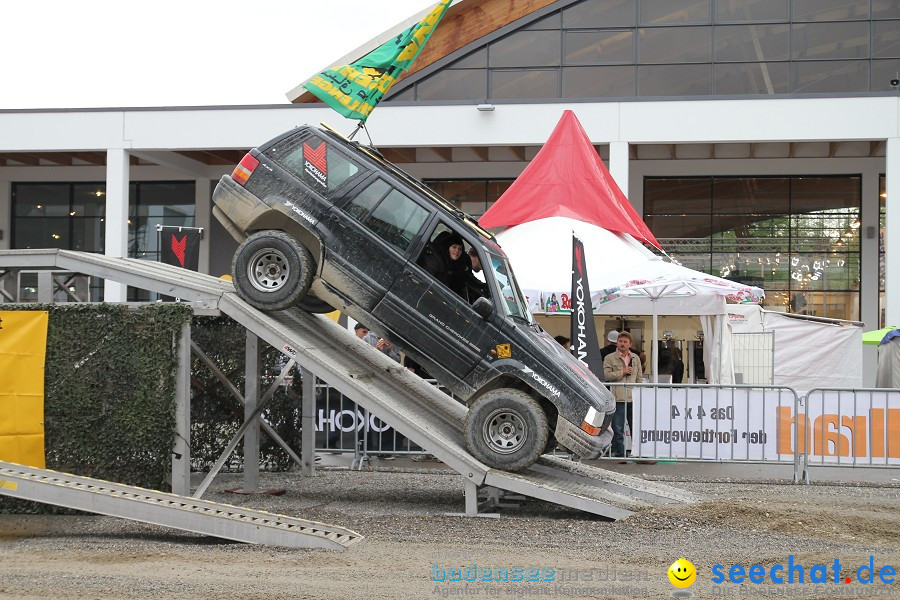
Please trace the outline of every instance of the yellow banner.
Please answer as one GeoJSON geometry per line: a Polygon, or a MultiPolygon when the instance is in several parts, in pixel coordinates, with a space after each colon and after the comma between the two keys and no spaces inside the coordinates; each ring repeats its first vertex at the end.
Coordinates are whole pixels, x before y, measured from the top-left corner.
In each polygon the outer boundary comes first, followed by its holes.
{"type": "Polygon", "coordinates": [[[44,437],[44,378],[48,317],[47,311],[0,311],[0,460],[41,468],[45,468],[44,437]]]}

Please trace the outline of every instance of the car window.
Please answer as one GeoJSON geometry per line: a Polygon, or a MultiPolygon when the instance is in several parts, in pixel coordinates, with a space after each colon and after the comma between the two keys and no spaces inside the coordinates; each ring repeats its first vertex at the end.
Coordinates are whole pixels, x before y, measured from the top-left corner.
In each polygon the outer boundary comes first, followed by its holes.
{"type": "Polygon", "coordinates": [[[411,244],[429,215],[428,211],[397,190],[392,190],[378,205],[365,222],[366,226],[387,242],[401,250],[405,251],[411,244]]]}
{"type": "Polygon", "coordinates": [[[465,238],[442,221],[438,221],[416,262],[420,266],[435,278],[466,301],[472,303],[479,297],[492,297],[482,267],[481,254],[465,238]],[[461,251],[457,254],[451,254],[450,246],[461,243],[461,251]]]}
{"type": "Polygon", "coordinates": [[[346,210],[351,215],[358,220],[363,221],[373,211],[375,207],[388,192],[392,188],[381,179],[377,179],[368,185],[358,194],[353,198],[346,210]]]}
{"type": "Polygon", "coordinates": [[[380,179],[376,179],[356,195],[345,208],[346,212],[362,223],[375,234],[399,250],[406,251],[418,234],[430,213],[405,195],[380,179]]]}
{"type": "Polygon", "coordinates": [[[277,145],[267,152],[276,162],[315,190],[328,195],[353,176],[360,172],[360,167],[355,163],[341,154],[322,138],[312,136],[304,139],[290,138],[281,144],[277,145]]]}

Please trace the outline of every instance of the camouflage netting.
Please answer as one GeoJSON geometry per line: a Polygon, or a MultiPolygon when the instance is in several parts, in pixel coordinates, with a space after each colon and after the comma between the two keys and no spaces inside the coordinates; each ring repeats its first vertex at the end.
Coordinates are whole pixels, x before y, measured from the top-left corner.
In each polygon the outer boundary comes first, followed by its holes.
{"type": "MultiPolygon", "coordinates": [[[[198,357],[194,356],[192,367],[191,442],[192,470],[208,471],[243,422],[244,408],[198,357]]],[[[192,328],[192,339],[237,389],[243,393],[246,334],[245,329],[227,317],[197,317],[192,328]]],[[[300,408],[302,387],[298,370],[293,368],[285,381],[277,387],[263,414],[264,419],[291,448],[299,454],[301,422],[300,408]]],[[[261,369],[260,393],[261,398],[278,376],[287,359],[283,354],[261,341],[260,361],[261,369]]],[[[291,458],[262,431],[260,435],[260,460],[262,469],[285,470],[291,465],[291,458]]],[[[239,444],[224,468],[239,471],[242,467],[243,444],[239,444]]]]}
{"type": "MultiPolygon", "coordinates": [[[[175,377],[181,326],[192,319],[192,310],[184,303],[157,303],[136,309],[114,304],[2,305],[2,310],[48,310],[49,318],[45,380],[45,443],[47,468],[132,485],[163,490],[170,490],[171,457],[175,432],[175,377]]],[[[195,355],[192,359],[191,451],[193,469],[208,470],[243,421],[243,408],[195,355]]],[[[191,337],[239,389],[243,390],[245,330],[227,317],[203,317],[192,320],[191,337]]],[[[299,449],[300,425],[300,377],[296,377],[279,387],[263,416],[292,448],[299,449]]],[[[284,355],[261,342],[261,396],[278,373],[284,355]]],[[[263,433],[261,437],[261,461],[264,468],[283,469],[289,466],[290,458],[263,433]]],[[[0,512],[49,510],[43,506],[0,497],[0,512]]],[[[242,448],[240,444],[228,466],[240,469],[242,448]]]]}

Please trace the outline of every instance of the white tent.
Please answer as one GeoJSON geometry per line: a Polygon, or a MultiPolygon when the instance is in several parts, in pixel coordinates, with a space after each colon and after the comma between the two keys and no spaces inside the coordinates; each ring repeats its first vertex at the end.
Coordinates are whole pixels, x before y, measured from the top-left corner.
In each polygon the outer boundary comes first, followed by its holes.
{"type": "MultiPolygon", "coordinates": [[[[654,315],[654,343],[657,338],[657,315],[704,315],[704,349],[710,346],[719,350],[718,356],[705,357],[708,381],[724,383],[733,382],[729,348],[723,289],[727,289],[736,296],[755,290],[662,261],[638,243],[639,239],[661,249],[659,243],[616,184],[572,111],[566,110],[545,144],[519,177],[479,220],[481,226],[487,228],[508,228],[497,235],[498,242],[510,257],[518,279],[533,312],[567,310],[571,285],[573,232],[584,243],[588,277],[595,314],[628,315],[654,315]]],[[[655,378],[658,358],[653,352],[655,378]]]]}
{"type": "Polygon", "coordinates": [[[583,240],[594,314],[617,315],[683,315],[700,316],[706,342],[704,355],[707,377],[710,382],[728,384],[734,382],[731,355],[730,330],[727,323],[725,298],[729,293],[738,294],[747,287],[663,261],[641,245],[629,234],[615,233],[584,221],[558,216],[531,221],[507,229],[497,235],[498,242],[510,258],[518,281],[526,296],[532,312],[551,312],[568,309],[568,299],[571,288],[571,241],[573,232],[583,240]],[[653,289],[654,281],[662,283],[664,289],[653,289]]]}
{"type": "Polygon", "coordinates": [[[773,349],[774,385],[787,386],[802,394],[813,388],[862,388],[863,357],[862,324],[857,322],[806,316],[765,310],[755,305],[728,305],[729,321],[735,334],[748,333],[774,332],[773,349]]]}

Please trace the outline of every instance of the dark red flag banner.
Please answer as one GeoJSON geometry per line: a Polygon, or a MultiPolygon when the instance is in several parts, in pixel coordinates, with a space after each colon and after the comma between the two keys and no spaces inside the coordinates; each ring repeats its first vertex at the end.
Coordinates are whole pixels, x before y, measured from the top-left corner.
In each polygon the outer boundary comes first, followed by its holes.
{"type": "Polygon", "coordinates": [[[196,271],[199,269],[199,247],[203,232],[202,228],[175,226],[158,226],[160,249],[160,262],[196,271]]]}

